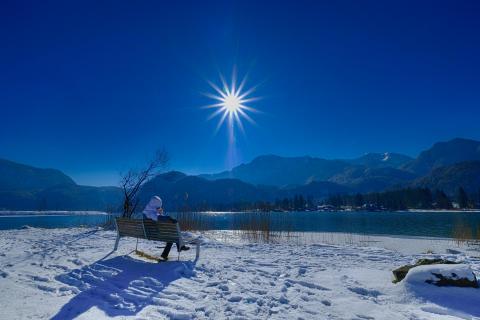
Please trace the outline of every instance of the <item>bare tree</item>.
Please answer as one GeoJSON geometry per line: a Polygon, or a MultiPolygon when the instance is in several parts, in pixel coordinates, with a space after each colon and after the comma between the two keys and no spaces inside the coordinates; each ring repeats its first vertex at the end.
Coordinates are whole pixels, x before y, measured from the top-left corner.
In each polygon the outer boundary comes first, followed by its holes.
{"type": "Polygon", "coordinates": [[[158,174],[167,166],[169,159],[168,153],[163,149],[159,149],[155,154],[154,158],[150,160],[146,167],[140,170],[131,169],[121,176],[121,185],[124,194],[123,207],[123,212],[122,217],[130,218],[136,210],[139,200],[138,193],[142,185],[151,178],[158,174]]]}

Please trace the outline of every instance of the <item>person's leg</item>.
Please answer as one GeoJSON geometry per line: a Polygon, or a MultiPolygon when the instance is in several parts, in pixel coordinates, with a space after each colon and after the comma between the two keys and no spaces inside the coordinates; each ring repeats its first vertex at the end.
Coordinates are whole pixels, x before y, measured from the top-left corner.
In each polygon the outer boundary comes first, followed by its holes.
{"type": "Polygon", "coordinates": [[[173,246],[173,243],[172,242],[168,242],[165,247],[161,255],[162,258],[167,259],[168,259],[168,256],[172,246],[173,246]]]}

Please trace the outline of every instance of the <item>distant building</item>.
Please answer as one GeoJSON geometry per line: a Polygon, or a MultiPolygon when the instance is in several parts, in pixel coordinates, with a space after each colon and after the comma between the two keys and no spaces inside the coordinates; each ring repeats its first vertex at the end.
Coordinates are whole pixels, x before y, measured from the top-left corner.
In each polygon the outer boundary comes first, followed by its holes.
{"type": "Polygon", "coordinates": [[[317,205],[317,210],[320,211],[334,211],[337,209],[332,205],[319,205],[318,207],[317,205]]]}

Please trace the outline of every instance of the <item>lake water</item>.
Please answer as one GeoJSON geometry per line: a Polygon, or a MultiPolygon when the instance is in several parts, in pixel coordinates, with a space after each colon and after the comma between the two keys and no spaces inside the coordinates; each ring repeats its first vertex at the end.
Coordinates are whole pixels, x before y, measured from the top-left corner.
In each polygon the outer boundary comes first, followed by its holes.
{"type": "MultiPolygon", "coordinates": [[[[457,224],[462,223],[475,229],[480,226],[480,213],[476,212],[279,212],[267,213],[207,213],[195,214],[201,217],[202,223],[212,230],[229,230],[238,229],[238,225],[261,222],[270,223],[272,231],[326,232],[341,232],[367,234],[417,236],[448,238],[452,236],[452,231],[457,224]]],[[[16,229],[26,226],[48,228],[58,228],[82,226],[97,226],[105,224],[111,217],[104,214],[94,214],[84,215],[80,214],[70,215],[66,214],[58,215],[36,215],[24,215],[0,216],[0,229],[16,229]]]]}
{"type": "Polygon", "coordinates": [[[50,214],[46,215],[40,214],[23,215],[17,214],[19,215],[12,215],[4,216],[0,215],[0,230],[13,229],[18,229],[27,226],[41,228],[63,228],[85,226],[91,227],[94,226],[101,226],[108,222],[111,217],[105,214],[76,214],[72,215],[68,214],[58,214],[60,215],[50,214]]]}

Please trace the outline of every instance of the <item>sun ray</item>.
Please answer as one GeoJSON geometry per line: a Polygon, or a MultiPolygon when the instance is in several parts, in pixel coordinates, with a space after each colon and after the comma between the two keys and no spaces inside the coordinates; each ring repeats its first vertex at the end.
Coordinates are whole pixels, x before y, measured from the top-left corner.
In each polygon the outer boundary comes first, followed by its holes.
{"type": "Polygon", "coordinates": [[[217,108],[223,106],[223,102],[219,102],[219,103],[207,105],[200,107],[202,109],[206,109],[217,108]]]}
{"type": "Polygon", "coordinates": [[[239,109],[246,110],[250,111],[254,113],[261,113],[261,111],[257,109],[243,105],[242,103],[240,106],[239,104],[239,109]]]}
{"type": "Polygon", "coordinates": [[[243,125],[238,112],[237,112],[234,114],[236,122],[237,123],[239,128],[243,135],[244,134],[245,134],[244,126],[243,125]]]}
{"type": "Polygon", "coordinates": [[[224,109],[222,108],[220,109],[219,109],[214,112],[208,116],[207,120],[210,120],[214,118],[218,115],[223,113],[224,111],[224,109]]]}
{"type": "Polygon", "coordinates": [[[227,96],[225,94],[217,85],[210,81],[208,81],[208,82],[213,89],[224,98],[227,96]]]}
{"type": "Polygon", "coordinates": [[[238,87],[237,92],[241,92],[242,91],[244,86],[245,86],[247,80],[248,74],[246,74],[243,78],[238,87]]]}
{"type": "Polygon", "coordinates": [[[209,85],[213,88],[214,93],[204,93],[205,96],[216,101],[215,103],[201,107],[207,109],[216,109],[213,113],[209,115],[208,120],[210,120],[222,114],[216,127],[215,133],[217,133],[221,126],[226,122],[229,129],[229,135],[233,138],[234,127],[237,126],[240,131],[245,135],[245,128],[242,119],[244,119],[250,123],[256,124],[247,112],[259,113],[260,111],[246,104],[260,100],[260,97],[252,97],[251,94],[256,91],[258,86],[254,86],[244,91],[247,80],[247,75],[244,76],[238,84],[238,82],[236,65],[234,66],[232,72],[230,85],[226,80],[223,74],[219,73],[219,75],[221,86],[219,86],[213,82],[208,81],[209,85]]]}
{"type": "Polygon", "coordinates": [[[231,93],[227,83],[223,75],[221,74],[220,73],[220,78],[223,86],[224,94],[225,96],[229,96],[231,93]]]}
{"type": "Polygon", "coordinates": [[[250,97],[252,98],[243,99],[239,99],[239,102],[242,104],[246,103],[251,102],[257,101],[263,99],[260,97],[250,97]]]}
{"type": "Polygon", "coordinates": [[[248,121],[252,124],[256,124],[256,122],[247,114],[242,110],[240,109],[238,109],[238,112],[248,121]]]}
{"type": "Polygon", "coordinates": [[[237,71],[236,70],[236,66],[234,66],[233,69],[232,74],[231,91],[231,95],[236,96],[236,80],[237,74],[236,76],[237,71]]]}
{"type": "Polygon", "coordinates": [[[226,97],[220,97],[216,95],[209,93],[202,93],[203,95],[207,97],[218,101],[223,102],[226,97]]]}
{"type": "Polygon", "coordinates": [[[216,127],[215,132],[216,133],[217,133],[224,122],[228,114],[229,113],[224,113],[221,118],[216,127]]]}
{"type": "Polygon", "coordinates": [[[239,95],[239,99],[242,99],[246,97],[252,93],[255,92],[255,91],[257,87],[258,86],[255,86],[249,89],[245,92],[243,94],[239,95]]]}

